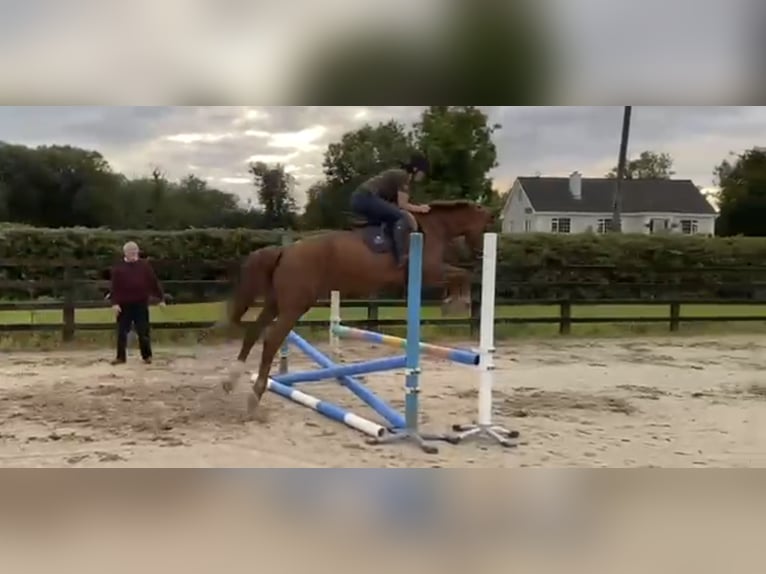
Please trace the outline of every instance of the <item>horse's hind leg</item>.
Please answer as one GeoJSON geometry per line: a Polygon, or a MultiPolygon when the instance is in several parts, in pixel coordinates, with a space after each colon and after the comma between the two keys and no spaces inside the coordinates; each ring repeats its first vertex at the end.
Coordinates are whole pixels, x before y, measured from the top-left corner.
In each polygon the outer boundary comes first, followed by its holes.
{"type": "Polygon", "coordinates": [[[277,352],[290,332],[303,314],[311,307],[307,306],[298,310],[281,311],[278,317],[269,330],[264,340],[260,365],[257,378],[252,387],[253,392],[248,398],[248,414],[252,417],[263,395],[267,388],[268,380],[274,358],[277,352]]]}
{"type": "Polygon", "coordinates": [[[245,371],[245,363],[253,347],[263,332],[274,319],[277,315],[277,306],[276,302],[273,298],[269,298],[265,303],[255,322],[247,326],[239,354],[222,383],[223,390],[227,393],[232,392],[245,371]]]}

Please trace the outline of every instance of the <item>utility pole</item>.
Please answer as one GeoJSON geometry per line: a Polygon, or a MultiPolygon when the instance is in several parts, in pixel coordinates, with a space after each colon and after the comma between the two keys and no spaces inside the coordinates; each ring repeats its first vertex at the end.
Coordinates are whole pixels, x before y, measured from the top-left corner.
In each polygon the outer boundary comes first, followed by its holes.
{"type": "Polygon", "coordinates": [[[626,160],[632,110],[632,106],[625,106],[624,109],[622,131],[616,182],[613,199],[612,225],[611,228],[613,232],[620,233],[622,229],[621,215],[622,211],[622,183],[625,176],[626,160]]]}

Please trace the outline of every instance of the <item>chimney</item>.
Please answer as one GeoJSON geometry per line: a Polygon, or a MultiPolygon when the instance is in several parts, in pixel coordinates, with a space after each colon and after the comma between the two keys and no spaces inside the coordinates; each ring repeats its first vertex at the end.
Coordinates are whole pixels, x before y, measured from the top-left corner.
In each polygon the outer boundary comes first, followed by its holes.
{"type": "Polygon", "coordinates": [[[579,172],[575,171],[569,176],[569,190],[574,199],[580,200],[582,197],[582,176],[579,172]]]}

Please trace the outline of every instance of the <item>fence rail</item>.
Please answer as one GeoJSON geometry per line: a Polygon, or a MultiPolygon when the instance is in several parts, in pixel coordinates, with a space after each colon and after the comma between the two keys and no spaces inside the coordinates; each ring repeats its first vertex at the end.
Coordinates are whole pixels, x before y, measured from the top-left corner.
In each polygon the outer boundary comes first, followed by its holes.
{"type": "MultiPolygon", "coordinates": [[[[550,314],[536,316],[509,316],[496,312],[496,325],[557,325],[560,334],[571,333],[573,325],[607,323],[665,323],[671,332],[678,331],[682,323],[709,322],[766,322],[766,265],[728,266],[700,268],[640,267],[605,265],[559,265],[553,263],[545,266],[513,266],[499,286],[496,304],[500,307],[552,307],[550,314]],[[642,306],[655,312],[631,312],[622,316],[581,316],[576,310],[588,306],[642,306]],[[713,305],[717,308],[701,314],[681,314],[688,305],[713,305]],[[748,306],[738,314],[728,311],[738,306],[748,306]],[[665,314],[656,312],[657,306],[666,308],[665,314]]],[[[114,328],[109,322],[77,321],[77,311],[108,308],[110,302],[103,298],[109,288],[108,274],[113,258],[85,260],[54,260],[0,259],[0,295],[7,299],[0,301],[0,332],[60,331],[63,341],[73,341],[77,331],[106,331],[114,328]],[[8,314],[40,311],[46,315],[42,322],[35,315],[30,322],[14,320],[8,314]],[[50,317],[59,311],[60,317],[50,317]]],[[[177,304],[219,303],[226,296],[232,285],[222,271],[239,265],[240,261],[206,261],[190,260],[153,260],[166,292],[173,294],[169,311],[177,304]]],[[[406,307],[404,300],[381,297],[369,300],[342,300],[343,308],[364,308],[365,315],[344,321],[350,325],[375,330],[388,326],[405,326],[405,318],[383,318],[386,309],[406,307]]],[[[473,331],[478,330],[479,306],[475,301],[467,318],[423,318],[423,325],[470,326],[473,331]]],[[[205,329],[213,325],[213,321],[202,321],[201,320],[152,322],[152,329],[171,330],[205,329]]],[[[424,289],[424,307],[439,307],[438,290],[424,289]]],[[[299,326],[326,328],[329,324],[329,320],[305,319],[299,326]]],[[[329,301],[323,299],[315,307],[329,307],[329,301]]]]}
{"type": "MultiPolygon", "coordinates": [[[[525,272],[534,271],[615,271],[624,272],[679,273],[714,273],[718,272],[737,273],[766,273],[766,265],[753,264],[747,265],[721,265],[701,267],[669,265],[647,268],[646,264],[581,264],[562,264],[555,262],[549,262],[544,267],[537,264],[528,264],[514,265],[514,269],[525,272]]],[[[38,269],[67,268],[95,271],[108,271],[119,259],[110,256],[99,258],[42,259],[36,258],[0,258],[0,268],[33,268],[38,269]]],[[[234,266],[238,267],[242,264],[243,258],[227,259],[200,259],[192,257],[186,259],[174,258],[170,259],[150,257],[146,259],[154,266],[185,269],[190,267],[220,269],[234,266]]]]}
{"type": "MultiPolygon", "coordinates": [[[[714,305],[729,308],[739,306],[755,306],[752,300],[692,299],[679,300],[653,300],[629,299],[597,300],[555,299],[500,299],[495,302],[499,306],[554,306],[558,308],[557,315],[534,317],[496,317],[495,325],[547,324],[558,325],[559,334],[566,335],[570,333],[573,325],[607,323],[666,323],[670,332],[678,331],[682,323],[709,322],[766,322],[766,302],[759,304],[764,314],[738,315],[727,314],[713,315],[681,315],[682,307],[686,305],[714,305]],[[574,306],[626,306],[631,305],[651,307],[664,306],[669,310],[665,315],[576,317],[572,312],[574,306]]],[[[60,331],[64,342],[74,341],[77,331],[108,331],[113,329],[113,325],[107,322],[76,322],[76,310],[108,308],[108,301],[68,301],[28,302],[0,302],[0,311],[61,311],[61,322],[25,323],[3,323],[0,314],[0,333],[41,332],[60,331]]],[[[344,320],[344,324],[374,330],[387,326],[406,326],[406,318],[380,318],[380,310],[388,308],[403,308],[407,303],[402,300],[384,299],[374,300],[343,300],[340,305],[345,308],[365,308],[366,318],[344,320]]],[[[474,303],[469,317],[425,318],[420,322],[424,325],[449,326],[469,326],[474,333],[479,326],[479,304],[474,303]]],[[[214,325],[214,321],[164,321],[152,323],[152,328],[162,330],[190,330],[205,329],[214,325]]],[[[299,321],[298,327],[329,328],[329,320],[312,320],[299,321]]],[[[439,307],[440,301],[423,301],[424,307],[439,307]]],[[[321,300],[314,306],[328,308],[331,303],[327,300],[321,300]]],[[[217,302],[202,298],[199,303],[217,302]]]]}

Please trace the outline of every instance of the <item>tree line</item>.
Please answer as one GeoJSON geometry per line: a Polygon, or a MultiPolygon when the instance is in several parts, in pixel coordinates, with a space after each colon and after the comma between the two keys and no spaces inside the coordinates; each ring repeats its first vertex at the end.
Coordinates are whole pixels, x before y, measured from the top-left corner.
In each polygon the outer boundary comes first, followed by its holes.
{"type": "Polygon", "coordinates": [[[382,170],[400,165],[416,149],[425,151],[434,169],[431,179],[415,192],[422,202],[436,196],[443,198],[465,198],[496,206],[498,195],[493,189],[489,171],[496,166],[496,150],[491,134],[500,126],[489,125],[487,116],[476,106],[434,106],[424,111],[418,123],[409,131],[402,123],[392,121],[363,127],[345,134],[326,149],[323,163],[324,179],[310,188],[306,208],[300,213],[295,196],[295,180],[284,164],[252,163],[249,168],[254,194],[249,200],[219,189],[193,174],[171,182],[158,167],[145,177],[131,178],[115,171],[100,152],[66,145],[30,147],[0,142],[0,221],[43,227],[105,227],[111,229],[147,229],[166,230],[196,228],[289,228],[298,229],[339,228],[348,224],[348,204],[352,190],[367,178],[382,170]]]}
{"type": "MultiPolygon", "coordinates": [[[[475,106],[430,106],[411,127],[393,120],[352,130],[327,146],[323,160],[323,177],[308,189],[306,206],[300,211],[295,196],[295,180],[284,164],[253,163],[249,167],[254,193],[249,201],[217,188],[193,174],[171,182],[158,167],[145,177],[131,178],[115,171],[99,152],[66,145],[30,147],[0,142],[0,221],[50,228],[75,227],[170,230],[195,228],[312,229],[343,228],[349,224],[349,196],[366,178],[406,160],[414,149],[425,152],[431,163],[431,176],[413,190],[416,201],[425,202],[434,199],[468,199],[482,203],[499,214],[507,192],[498,194],[489,173],[497,164],[497,150],[492,136],[502,126],[490,123],[485,113],[475,106]]],[[[766,148],[755,147],[727,158],[713,169],[720,191],[717,198],[720,213],[716,232],[720,235],[766,236],[766,148]]],[[[674,177],[672,156],[647,150],[627,162],[626,178],[633,179],[674,177]]],[[[604,176],[615,178],[616,168],[604,176]]]]}

